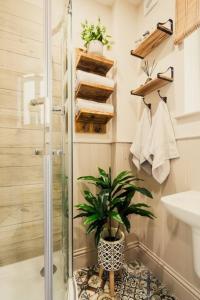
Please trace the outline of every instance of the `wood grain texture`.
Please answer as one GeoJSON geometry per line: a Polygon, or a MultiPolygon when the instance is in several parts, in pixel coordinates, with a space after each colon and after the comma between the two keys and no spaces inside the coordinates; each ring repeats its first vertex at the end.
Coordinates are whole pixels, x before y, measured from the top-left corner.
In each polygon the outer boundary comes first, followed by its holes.
{"type": "MultiPolygon", "coordinates": [[[[3,128],[11,128],[32,129],[38,129],[43,130],[44,123],[43,116],[43,107],[41,106],[30,106],[30,104],[27,108],[25,107],[16,111],[15,110],[7,109],[1,109],[0,107],[0,127],[3,128]]],[[[61,118],[60,114],[56,113],[54,113],[52,117],[52,122],[53,130],[56,131],[60,132],[61,126],[61,118]]]]}
{"type": "Polygon", "coordinates": [[[79,70],[80,70],[96,74],[100,75],[105,76],[112,67],[114,65],[114,61],[106,58],[107,57],[95,55],[82,50],[83,49],[77,49],[76,54],[77,52],[77,55],[76,60],[77,60],[76,64],[76,68],[79,70]]]}
{"type": "MultiPolygon", "coordinates": [[[[39,59],[36,58],[23,55],[10,52],[9,53],[9,60],[7,59],[8,55],[8,51],[0,50],[0,68],[11,71],[15,72],[22,73],[27,76],[29,74],[33,74],[37,75],[43,72],[43,56],[39,59]]],[[[61,80],[61,72],[60,65],[55,63],[54,63],[52,67],[52,69],[53,79],[57,80],[61,80]]]]}
{"type": "Polygon", "coordinates": [[[81,109],[77,115],[76,114],[76,119],[75,123],[76,127],[76,132],[83,133],[106,133],[106,126],[107,122],[113,118],[114,114],[115,113],[109,113],[94,111],[81,109]]]}
{"type": "Polygon", "coordinates": [[[164,26],[160,26],[154,30],[150,35],[141,42],[137,48],[131,51],[131,53],[132,55],[140,58],[144,58],[150,53],[159,45],[166,39],[171,35],[174,33],[171,30],[164,26]]]}
{"type": "MultiPolygon", "coordinates": [[[[4,249],[0,249],[0,266],[2,266],[13,263],[25,260],[36,256],[40,256],[44,254],[44,237],[42,236],[43,237],[38,237],[35,239],[29,240],[25,240],[22,242],[12,243],[14,244],[5,247],[4,249]]],[[[53,247],[54,251],[60,250],[61,248],[61,235],[62,234],[58,233],[53,235],[54,244],[53,247]]]]}
{"type": "MultiPolygon", "coordinates": [[[[0,266],[44,254],[43,209],[43,182],[44,178],[43,169],[43,156],[36,156],[34,152],[36,148],[43,149],[43,106],[34,107],[29,104],[29,100],[40,95],[43,82],[43,52],[44,48],[43,33],[43,9],[40,1],[10,0],[0,0],[0,246],[0,266]]],[[[61,215],[62,211],[61,192],[61,157],[53,157],[53,204],[54,226],[53,230],[54,240],[54,249],[58,250],[61,246],[61,234],[62,230],[61,215]]],[[[52,67],[53,71],[53,104],[58,105],[61,101],[61,71],[60,32],[53,37],[53,45],[52,49],[53,59],[52,67]]],[[[61,143],[61,115],[55,112],[52,119],[53,129],[53,147],[59,150],[61,143]]]]}
{"type": "Polygon", "coordinates": [[[76,93],[76,98],[80,98],[88,100],[91,100],[99,102],[106,102],[113,92],[114,90],[114,88],[108,87],[106,86],[93,83],[85,82],[80,82],[77,88],[76,93]]]}
{"type": "MultiPolygon", "coordinates": [[[[12,33],[1,31],[0,34],[0,50],[2,50],[7,51],[26,56],[38,59],[41,59],[43,56],[43,44],[42,42],[29,39],[17,36],[12,34],[12,33]]],[[[60,64],[61,61],[59,48],[57,46],[53,46],[52,49],[53,62],[59,64],[60,64]]]]}
{"type": "Polygon", "coordinates": [[[81,121],[86,123],[89,122],[93,122],[99,124],[106,124],[109,120],[113,118],[114,114],[115,113],[102,112],[89,110],[85,109],[81,109],[76,116],[76,121],[81,121]]]}
{"type": "Polygon", "coordinates": [[[80,121],[76,121],[75,124],[76,132],[79,133],[89,133],[93,134],[96,133],[101,134],[105,134],[106,132],[106,124],[95,123],[91,122],[80,121]]]}
{"type": "MultiPolygon", "coordinates": [[[[77,178],[81,176],[87,175],[91,175],[96,176],[98,173],[98,167],[108,170],[109,166],[111,166],[111,148],[110,144],[76,143],[74,146],[74,188],[75,186],[74,193],[74,215],[76,215],[77,211],[75,207],[76,204],[84,202],[83,191],[85,189],[91,189],[91,191],[95,193],[97,191],[94,185],[88,184],[85,182],[78,181],[77,178]]],[[[92,235],[85,235],[85,227],[82,219],[74,219],[74,250],[82,249],[84,247],[94,248],[94,240],[92,235]]]]}
{"type": "Polygon", "coordinates": [[[154,91],[157,90],[173,81],[173,79],[169,77],[163,76],[163,74],[161,78],[161,76],[154,79],[153,79],[147,83],[143,85],[142,85],[136,89],[132,90],[131,93],[132,95],[141,96],[145,96],[154,91]]]}

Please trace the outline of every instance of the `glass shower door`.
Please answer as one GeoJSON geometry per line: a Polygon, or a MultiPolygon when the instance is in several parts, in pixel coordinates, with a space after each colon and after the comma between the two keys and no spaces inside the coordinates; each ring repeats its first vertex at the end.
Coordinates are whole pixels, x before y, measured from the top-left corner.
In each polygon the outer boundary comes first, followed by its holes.
{"type": "Polygon", "coordinates": [[[63,83],[63,78],[66,71],[67,53],[63,52],[63,45],[66,45],[67,15],[67,0],[0,0],[0,142],[0,282],[1,298],[5,300],[45,300],[65,300],[68,266],[68,200],[67,196],[68,166],[66,162],[69,158],[66,145],[68,141],[64,111],[66,96],[66,89],[63,83]]]}
{"type": "Polygon", "coordinates": [[[66,92],[66,83],[64,86],[64,76],[66,69],[67,58],[66,51],[67,14],[67,1],[63,0],[64,1],[51,0],[52,39],[51,48],[52,52],[52,130],[52,168],[53,210],[53,283],[53,300],[62,300],[66,299],[67,285],[67,269],[68,249],[67,245],[68,239],[67,231],[68,223],[68,214],[67,210],[68,202],[67,177],[68,179],[67,164],[68,154],[65,147],[65,143],[67,139],[66,130],[65,110],[66,92]]]}
{"type": "Polygon", "coordinates": [[[44,300],[44,278],[39,274],[44,264],[44,229],[43,190],[44,184],[42,151],[44,142],[43,138],[44,134],[43,128],[44,124],[44,108],[42,103],[44,95],[44,69],[43,52],[44,46],[43,33],[44,29],[43,14],[43,1],[7,0],[0,0],[0,119],[0,246],[0,287],[1,299],[8,300],[44,300]],[[36,101],[41,101],[40,105],[35,105],[36,101]]]}
{"type": "Polygon", "coordinates": [[[68,191],[69,178],[71,178],[69,167],[72,161],[72,157],[69,152],[69,146],[72,142],[69,138],[67,121],[68,123],[68,114],[69,112],[67,99],[71,91],[70,85],[67,85],[67,79],[70,65],[68,48],[69,34],[69,25],[70,21],[69,16],[69,0],[63,0],[59,1],[55,0],[51,1],[51,23],[52,27],[51,34],[51,53],[52,97],[51,121],[52,159],[52,188],[53,214],[52,219],[53,223],[52,232],[53,253],[52,257],[53,261],[53,300],[62,300],[66,299],[68,282],[69,268],[69,221],[72,217],[69,211],[69,189],[68,191]]]}

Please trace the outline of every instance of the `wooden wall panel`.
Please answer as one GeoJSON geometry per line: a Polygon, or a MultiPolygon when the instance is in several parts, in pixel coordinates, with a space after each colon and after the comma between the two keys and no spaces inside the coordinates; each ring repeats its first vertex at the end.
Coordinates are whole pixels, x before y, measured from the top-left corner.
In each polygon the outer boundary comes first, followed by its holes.
{"type": "MultiPolygon", "coordinates": [[[[3,128],[3,127],[8,128],[13,128],[32,129],[38,129],[43,130],[43,126],[44,126],[43,122],[43,118],[41,118],[41,114],[44,112],[40,109],[42,108],[38,106],[36,107],[29,107],[28,112],[20,109],[17,111],[9,109],[0,109],[0,127],[3,128]],[[26,122],[25,119],[27,112],[29,116],[29,122],[26,122]]],[[[52,120],[53,130],[59,132],[61,128],[61,121],[60,114],[53,113],[55,114],[52,116],[52,120]]]]}
{"type": "MultiPolygon", "coordinates": [[[[43,123],[41,115],[41,107],[34,107],[29,105],[25,93],[38,95],[40,91],[39,84],[42,80],[43,68],[43,13],[41,0],[0,0],[0,246],[0,266],[26,259],[43,254],[43,161],[42,156],[36,156],[34,152],[36,148],[43,149],[43,123]],[[33,85],[26,89],[23,82],[32,81],[33,85]]],[[[53,177],[54,183],[53,187],[54,239],[54,249],[59,249],[61,244],[61,215],[62,211],[61,194],[61,157],[53,157],[53,177]]],[[[61,102],[61,81],[60,32],[53,37],[53,84],[53,103],[57,105],[61,102]]],[[[55,149],[60,148],[61,138],[60,132],[61,124],[60,114],[56,113],[53,117],[53,145],[55,149]]]]}
{"type": "MultiPolygon", "coordinates": [[[[111,148],[110,144],[103,144],[97,143],[99,144],[85,143],[76,143],[74,146],[74,184],[75,188],[74,193],[74,216],[77,212],[75,205],[81,202],[84,202],[83,191],[85,189],[91,189],[95,194],[96,188],[92,185],[88,183],[82,182],[77,180],[78,177],[86,175],[92,175],[96,176],[98,173],[98,167],[108,170],[109,166],[111,166],[111,148]]],[[[74,247],[75,251],[80,249],[89,247],[94,248],[94,241],[93,236],[86,234],[85,227],[82,219],[75,219],[73,229],[74,227],[74,247]]]]}
{"type": "MultiPolygon", "coordinates": [[[[19,72],[24,74],[26,75],[30,74],[34,74],[37,75],[42,73],[43,63],[43,57],[40,59],[35,58],[23,55],[10,52],[9,53],[9,60],[7,59],[8,57],[8,51],[0,50],[0,68],[3,69],[15,72],[19,72]]],[[[61,69],[59,64],[54,63],[52,68],[53,74],[53,79],[57,80],[61,80],[61,69]]]]}
{"type": "MultiPolygon", "coordinates": [[[[0,187],[0,196],[1,194],[0,208],[1,210],[1,207],[12,206],[12,205],[16,206],[29,204],[34,202],[37,206],[37,203],[43,202],[43,184],[41,183],[39,184],[34,184],[19,186],[12,186],[0,187]]],[[[60,182],[56,182],[58,183],[54,183],[53,190],[53,196],[56,202],[58,202],[61,198],[61,187],[60,182]]]]}
{"type": "MultiPolygon", "coordinates": [[[[0,147],[42,147],[43,145],[43,134],[42,130],[30,130],[22,129],[4,128],[0,128],[0,147]]],[[[53,145],[59,147],[60,143],[60,133],[54,133],[53,136],[53,145]]]]}
{"type": "Polygon", "coordinates": [[[0,10],[9,14],[17,16],[20,18],[26,19],[26,20],[30,22],[31,21],[42,25],[43,21],[43,9],[33,4],[25,2],[24,0],[17,0],[19,1],[13,0],[0,0],[0,10]],[[17,1],[17,6],[16,4],[17,1]]]}
{"type": "MultiPolygon", "coordinates": [[[[41,24],[32,22],[20,17],[4,12],[1,11],[1,8],[0,11],[0,30],[3,31],[8,32],[14,35],[21,36],[25,38],[34,40],[43,42],[43,33],[41,24]]],[[[14,6],[18,6],[17,5],[18,0],[16,0],[14,6]]]]}
{"type": "MultiPolygon", "coordinates": [[[[39,237],[35,239],[29,240],[25,240],[21,242],[6,246],[5,249],[0,249],[0,266],[21,261],[27,259],[37,256],[43,255],[44,251],[44,244],[43,246],[44,238],[42,234],[42,237],[39,237]]],[[[54,245],[54,251],[60,250],[61,246],[61,237],[60,233],[58,233],[53,235],[54,245]]]]}
{"type": "MultiPolygon", "coordinates": [[[[18,92],[17,96],[19,97],[21,97],[16,99],[16,100],[19,105],[19,101],[21,101],[23,89],[22,90],[23,84],[22,86],[23,75],[22,73],[18,73],[13,71],[2,69],[0,67],[0,94],[5,94],[6,92],[9,93],[10,91],[14,92],[18,92]]],[[[53,80],[52,86],[53,90],[53,96],[56,97],[61,97],[61,85],[60,81],[56,80],[53,80]]]]}
{"type": "MultiPolygon", "coordinates": [[[[42,42],[28,39],[18,36],[13,35],[12,33],[1,31],[0,36],[0,50],[8,51],[14,53],[19,54],[30,57],[40,59],[42,59],[43,55],[43,44],[42,42]]],[[[60,64],[60,53],[59,49],[56,45],[52,47],[53,62],[55,63],[60,64]]]]}

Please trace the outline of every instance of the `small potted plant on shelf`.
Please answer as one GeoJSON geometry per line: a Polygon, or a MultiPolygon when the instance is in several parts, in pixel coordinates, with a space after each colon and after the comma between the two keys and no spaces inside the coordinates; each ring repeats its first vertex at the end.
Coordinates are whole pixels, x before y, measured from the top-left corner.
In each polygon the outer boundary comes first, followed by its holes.
{"type": "Polygon", "coordinates": [[[108,173],[102,169],[98,167],[99,177],[89,176],[84,176],[77,179],[83,180],[93,184],[99,189],[95,196],[90,190],[84,190],[84,197],[87,203],[83,203],[76,206],[80,213],[75,218],[83,217],[85,219],[83,224],[87,226],[87,233],[95,232],[95,241],[98,248],[98,260],[99,264],[104,270],[111,271],[117,271],[122,267],[124,260],[124,238],[125,240],[124,229],[125,229],[129,232],[131,227],[131,223],[129,219],[130,215],[134,214],[154,219],[154,214],[149,210],[150,206],[145,203],[133,203],[133,198],[136,192],[138,192],[152,199],[152,193],[146,189],[135,184],[137,182],[141,180],[137,178],[129,171],[122,171],[113,180],[111,174],[111,167],[108,173]]]}
{"type": "Polygon", "coordinates": [[[87,20],[83,23],[81,24],[82,28],[81,37],[84,42],[84,46],[86,47],[88,52],[99,55],[103,55],[103,47],[106,46],[109,50],[111,46],[111,36],[107,34],[107,31],[105,26],[101,24],[101,21],[99,17],[97,24],[89,24],[87,20]]]}

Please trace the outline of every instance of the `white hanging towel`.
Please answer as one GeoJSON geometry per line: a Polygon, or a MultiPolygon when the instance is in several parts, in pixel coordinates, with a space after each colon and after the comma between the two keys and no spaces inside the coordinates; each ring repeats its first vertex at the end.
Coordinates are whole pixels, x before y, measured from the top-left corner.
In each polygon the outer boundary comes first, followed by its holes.
{"type": "Polygon", "coordinates": [[[152,166],[152,174],[155,180],[161,184],[165,181],[168,176],[170,172],[170,160],[180,157],[177,149],[175,137],[172,123],[170,115],[168,110],[167,105],[164,101],[160,101],[157,110],[154,115],[152,120],[152,124],[149,136],[143,152],[144,156],[152,166]]]}
{"type": "Polygon", "coordinates": [[[143,154],[143,150],[147,141],[147,139],[150,133],[151,123],[151,116],[150,109],[145,106],[137,129],[135,141],[133,143],[130,149],[130,151],[133,155],[133,156],[132,160],[136,167],[139,172],[142,169],[151,176],[151,165],[145,158],[143,154]]]}

